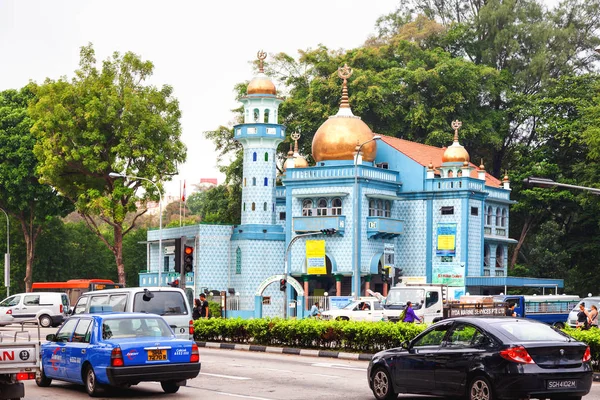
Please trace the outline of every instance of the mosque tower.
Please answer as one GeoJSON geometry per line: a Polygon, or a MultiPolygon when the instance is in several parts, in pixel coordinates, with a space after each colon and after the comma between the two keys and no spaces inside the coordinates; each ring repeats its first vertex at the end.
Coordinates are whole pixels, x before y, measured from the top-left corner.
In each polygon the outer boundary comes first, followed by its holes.
{"type": "Polygon", "coordinates": [[[234,126],[234,139],[241,143],[244,151],[243,162],[242,201],[241,225],[270,225],[275,223],[275,207],[276,153],[278,144],[285,139],[285,127],[277,123],[278,117],[278,108],[283,100],[277,97],[275,85],[264,73],[264,66],[263,62],[266,57],[266,52],[259,51],[257,55],[259,62],[259,72],[248,85],[247,95],[241,98],[244,108],[244,123],[234,126]]]}

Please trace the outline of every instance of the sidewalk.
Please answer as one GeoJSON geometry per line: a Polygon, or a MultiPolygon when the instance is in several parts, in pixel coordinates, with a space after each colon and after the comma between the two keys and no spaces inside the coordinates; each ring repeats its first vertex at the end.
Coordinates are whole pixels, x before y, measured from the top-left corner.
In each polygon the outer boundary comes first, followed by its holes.
{"type": "Polygon", "coordinates": [[[302,349],[283,347],[271,347],[256,345],[251,345],[228,343],[204,342],[196,342],[199,347],[221,349],[249,351],[261,352],[279,354],[288,354],[304,356],[335,358],[340,359],[355,360],[370,361],[373,355],[368,353],[352,353],[326,350],[306,349],[302,349]]]}

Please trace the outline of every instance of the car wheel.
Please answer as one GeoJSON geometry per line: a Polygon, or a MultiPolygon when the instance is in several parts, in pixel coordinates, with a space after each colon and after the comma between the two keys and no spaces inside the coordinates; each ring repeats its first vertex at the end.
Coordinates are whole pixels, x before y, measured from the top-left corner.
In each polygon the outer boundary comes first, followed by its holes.
{"type": "Polygon", "coordinates": [[[98,396],[100,391],[98,381],[97,383],[97,378],[94,371],[92,367],[88,365],[85,372],[85,387],[87,392],[89,396],[94,397],[98,396]]]}
{"type": "Polygon", "coordinates": [[[387,370],[383,368],[379,367],[374,371],[372,381],[372,390],[374,395],[376,399],[381,400],[388,400],[397,398],[397,395],[394,391],[392,382],[389,374],[387,370]]]}
{"type": "Polygon", "coordinates": [[[175,383],[176,382],[170,381],[163,381],[162,383],[161,381],[161,386],[164,392],[170,394],[175,393],[179,390],[180,386],[175,383]]]}
{"type": "Polygon", "coordinates": [[[554,325],[555,328],[560,329],[564,329],[565,327],[564,323],[560,322],[556,322],[554,325]]]}
{"type": "Polygon", "coordinates": [[[482,376],[477,376],[472,379],[469,386],[469,390],[467,398],[470,400],[493,400],[493,394],[492,387],[488,379],[482,376]]]}
{"type": "Polygon", "coordinates": [[[36,375],[35,381],[38,387],[48,387],[51,385],[52,379],[47,377],[44,372],[44,368],[40,368],[40,373],[36,375]]]}
{"type": "Polygon", "coordinates": [[[46,315],[41,315],[39,318],[39,325],[45,328],[50,327],[52,324],[52,320],[50,316],[46,315]]]}

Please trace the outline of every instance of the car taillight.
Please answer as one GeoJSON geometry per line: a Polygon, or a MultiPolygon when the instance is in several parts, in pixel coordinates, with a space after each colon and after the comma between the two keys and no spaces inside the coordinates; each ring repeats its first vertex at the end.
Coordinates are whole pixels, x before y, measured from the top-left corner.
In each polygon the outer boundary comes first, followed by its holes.
{"type": "Polygon", "coordinates": [[[12,315],[12,309],[10,309],[6,311],[7,316],[8,315],[12,315]]]}
{"type": "Polygon", "coordinates": [[[63,313],[63,305],[61,304],[59,309],[59,313],[63,313]]]}
{"type": "Polygon", "coordinates": [[[35,379],[36,377],[36,373],[30,372],[20,372],[22,373],[17,373],[16,376],[17,380],[21,381],[22,380],[26,380],[35,379]]]}
{"type": "Polygon", "coordinates": [[[590,347],[588,346],[585,351],[582,361],[584,362],[588,362],[591,361],[591,354],[590,347]]]}
{"type": "Polygon", "coordinates": [[[195,362],[199,362],[200,359],[199,354],[199,350],[197,344],[193,343],[192,346],[192,351],[190,359],[190,362],[195,363],[195,362]]]}
{"type": "Polygon", "coordinates": [[[189,334],[193,336],[195,332],[194,331],[194,327],[193,322],[195,321],[191,320],[189,322],[189,334]]]}
{"type": "Polygon", "coordinates": [[[535,363],[527,351],[523,346],[517,346],[504,350],[500,351],[500,356],[510,361],[518,363],[533,364],[535,363]]]}
{"type": "Polygon", "coordinates": [[[111,366],[115,367],[119,367],[124,365],[124,362],[122,352],[120,348],[121,347],[117,347],[112,350],[111,355],[111,366]]]}

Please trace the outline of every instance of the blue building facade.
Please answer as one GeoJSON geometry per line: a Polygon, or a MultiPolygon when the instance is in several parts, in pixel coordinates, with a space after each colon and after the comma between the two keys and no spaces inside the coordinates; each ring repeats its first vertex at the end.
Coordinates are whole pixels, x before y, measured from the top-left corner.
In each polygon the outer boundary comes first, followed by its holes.
{"type": "Polygon", "coordinates": [[[338,71],[343,84],[339,113],[328,118],[315,133],[312,144],[313,167],[298,152],[299,133],[289,135],[295,143],[284,163],[282,176],[277,176],[277,146],[286,139],[286,128],[278,123],[278,108],[282,101],[273,83],[263,72],[262,64],[265,54],[259,51],[260,71],[249,84],[247,94],[241,101],[244,107],[244,123],[234,126],[234,138],[244,147],[241,224],[236,226],[203,224],[162,230],[165,267],[159,283],[157,271],[158,231],[148,232],[148,270],[140,274],[140,286],[164,285],[180,277],[173,270],[173,255],[165,252],[176,238],[186,236],[187,244],[195,247],[194,272],[187,275],[186,283],[198,293],[204,289],[226,291],[239,297],[238,315],[250,317],[292,315],[303,316],[307,309],[309,296],[366,296],[370,290],[385,294],[390,286],[398,281],[447,284],[455,298],[466,292],[473,294],[499,294],[509,287],[529,285],[562,288],[562,280],[507,277],[508,246],[516,241],[508,237],[511,186],[507,175],[501,181],[487,173],[483,164],[476,166],[459,140],[461,122],[453,121],[454,141],[448,148],[439,148],[376,134],[351,110],[346,82],[353,72],[346,65],[338,71]],[[286,278],[287,290],[281,292],[279,282],[286,278]],[[336,229],[333,235],[321,232],[336,229]]]}

